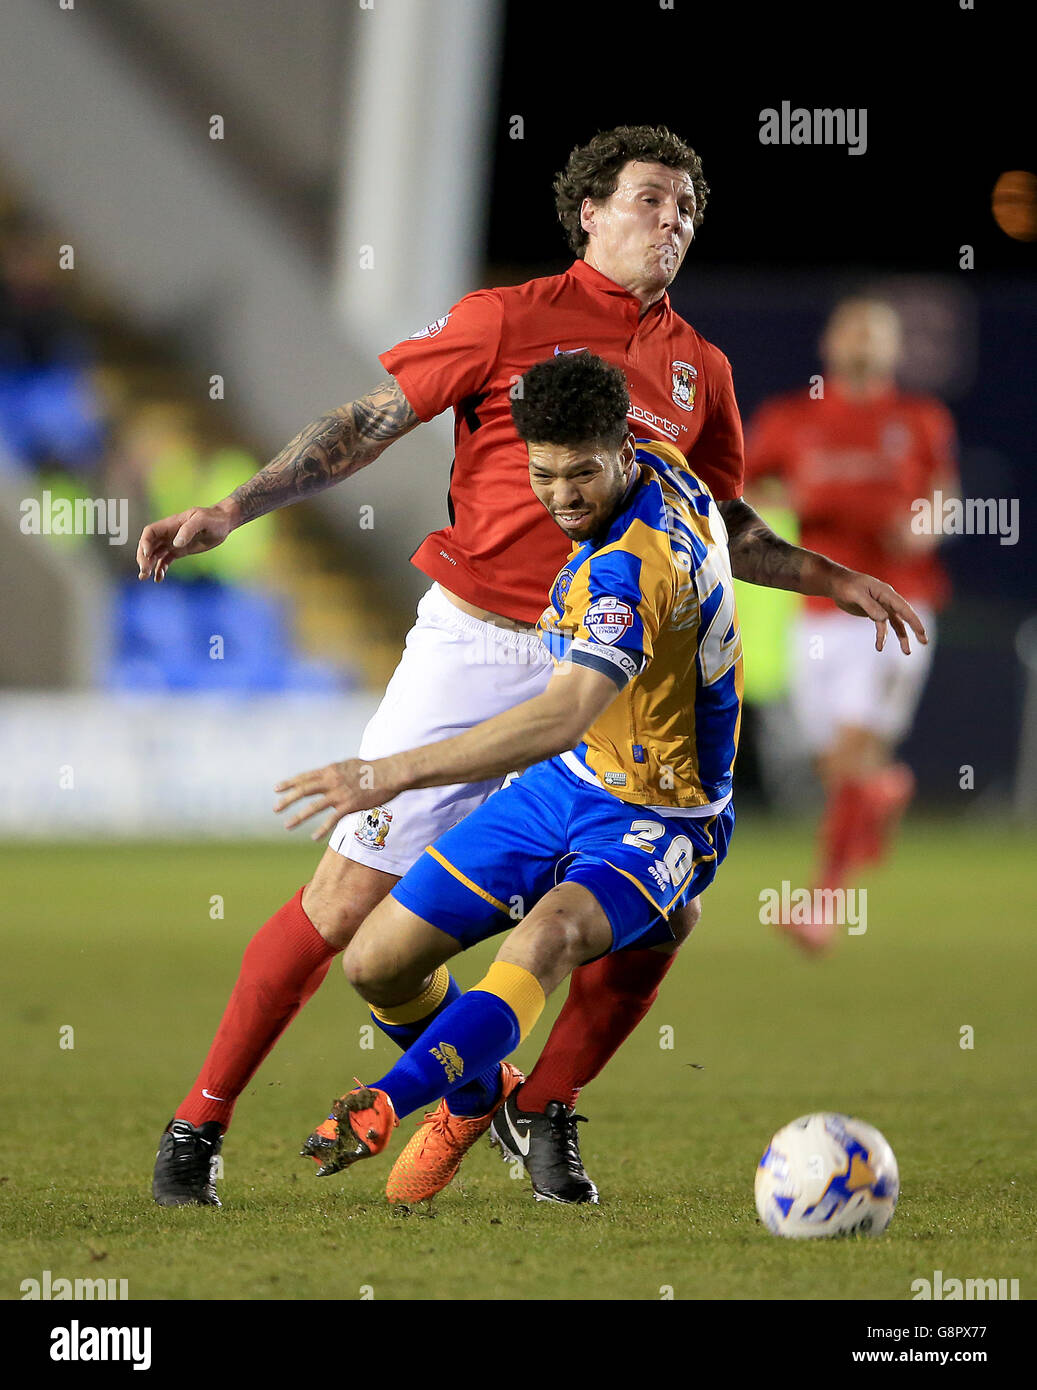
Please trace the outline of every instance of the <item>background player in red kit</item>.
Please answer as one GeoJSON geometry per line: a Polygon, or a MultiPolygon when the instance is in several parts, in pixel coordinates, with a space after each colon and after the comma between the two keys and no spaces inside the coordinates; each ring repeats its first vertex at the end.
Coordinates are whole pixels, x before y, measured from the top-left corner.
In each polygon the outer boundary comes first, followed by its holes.
{"type": "MultiPolygon", "coordinates": [[[[912,502],[941,489],[946,496],[957,492],[953,420],[940,401],[898,391],[893,375],[901,352],[901,327],[894,308],[876,299],[853,298],[836,305],[821,339],[824,395],[814,400],[806,391],[772,400],[759,409],[748,432],[747,475],[752,483],[777,478],[799,519],[803,545],[818,549],[850,568],[879,571],[916,607],[932,639],[934,615],[949,593],[946,573],[936,554],[937,537],[912,530],[912,502]]],[[[827,796],[820,833],[819,887],[844,886],[856,866],[881,859],[915,785],[910,768],[894,759],[896,746],[908,733],[931,664],[932,644],[920,648],[911,662],[897,661],[891,648],[877,653],[865,628],[810,596],[794,632],[793,704],[805,743],[813,755],[827,796]]],[[[836,929],[830,921],[813,921],[787,929],[808,950],[825,946],[836,929]]]]}
{"type": "MultiPolygon", "coordinates": [[[[434,582],[422,600],[401,661],[362,740],[359,757],[373,759],[459,732],[541,691],[552,669],[533,630],[553,578],[566,559],[566,541],[529,489],[526,452],[510,420],[510,388],[528,368],[549,355],[590,350],[623,370],[629,384],[632,429],[653,440],[666,439],[687,456],[717,497],[728,530],[733,574],[751,581],[825,595],[885,628],[888,620],[907,649],[905,621],[915,628],[916,617],[888,586],[781,542],[742,501],[742,432],[727,359],[672,311],[666,292],[702,219],[707,189],[696,153],[662,128],[621,127],[574,151],[556,186],[558,213],[578,258],[565,274],[466,296],[446,314],[380,357],[392,379],[308,427],[263,470],[214,507],[193,509],[146,527],[137,550],[141,576],[161,579],[173,559],[211,549],[245,521],[345,479],[379,456],[392,440],[450,407],[455,414],[455,456],[450,485],[450,525],[421,544],[413,560],[434,582]]],[[[241,1090],[363,920],[430,843],[501,785],[495,781],[410,792],[338,825],[310,883],[268,921],[246,949],[239,977],[207,1059],[161,1140],[152,1193],[161,1204],[218,1203],[208,1171],[241,1090]]],[[[580,1161],[572,1109],[579,1088],[595,1076],[648,1010],[677,944],[605,958],[574,971],[568,999],[528,1082],[508,1066],[474,1079],[431,1116],[400,1159],[429,1166],[429,1195],[444,1186],[507,1093],[531,1120],[528,1170],[541,1191],[565,1203],[598,1199],[580,1161]]],[[[460,992],[444,966],[418,996],[372,1014],[379,1027],[405,1049],[460,992]]],[[[699,916],[695,901],[673,922],[678,943],[699,916]]]]}

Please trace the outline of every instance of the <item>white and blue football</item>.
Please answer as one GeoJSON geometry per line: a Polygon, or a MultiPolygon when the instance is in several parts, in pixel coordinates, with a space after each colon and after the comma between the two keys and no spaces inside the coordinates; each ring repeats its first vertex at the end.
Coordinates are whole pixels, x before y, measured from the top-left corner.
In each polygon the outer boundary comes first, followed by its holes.
{"type": "Polygon", "coordinates": [[[797,1239],[856,1234],[880,1235],[890,1224],[899,1194],[899,1175],[896,1159],[888,1142],[877,1129],[857,1118],[835,1113],[816,1113],[798,1118],[775,1133],[759,1163],[755,1180],[755,1202],[761,1220],[774,1235],[797,1239]]]}

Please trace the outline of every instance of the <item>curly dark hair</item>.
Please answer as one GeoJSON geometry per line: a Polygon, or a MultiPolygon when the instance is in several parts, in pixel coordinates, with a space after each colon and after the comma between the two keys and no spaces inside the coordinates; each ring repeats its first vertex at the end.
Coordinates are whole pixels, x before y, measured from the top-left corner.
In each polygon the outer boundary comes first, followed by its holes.
{"type": "Polygon", "coordinates": [[[579,221],[583,199],[605,200],[615,192],[619,175],[625,165],[632,160],[656,163],[691,175],[696,202],[693,226],[698,229],[703,220],[709,189],[702,172],[701,159],[691,147],[664,126],[621,126],[611,130],[597,133],[587,144],[572,151],[565,169],[556,174],[554,182],[557,215],[564,228],[573,252],[582,259],[588,238],[579,221]]]}
{"type": "Polygon", "coordinates": [[[625,376],[621,370],[589,352],[562,354],[536,364],[521,377],[512,392],[511,413],[518,434],[525,442],[575,446],[594,443],[617,449],[623,444],[628,432],[627,415],[630,405],[625,376]]]}

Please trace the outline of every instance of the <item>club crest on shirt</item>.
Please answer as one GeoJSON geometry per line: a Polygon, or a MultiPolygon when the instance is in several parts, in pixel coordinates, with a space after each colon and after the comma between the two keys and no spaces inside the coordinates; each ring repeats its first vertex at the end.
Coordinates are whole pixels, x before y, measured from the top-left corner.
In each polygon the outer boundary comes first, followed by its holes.
{"type": "Polygon", "coordinates": [[[366,847],[377,850],[383,850],[393,816],[392,812],[383,807],[378,807],[358,813],[354,834],[357,841],[366,847]]]}
{"type": "Polygon", "coordinates": [[[671,363],[672,389],[672,400],[680,407],[690,412],[694,409],[696,390],[697,370],[693,365],[683,361],[676,360],[671,363]]]}
{"type": "Polygon", "coordinates": [[[598,641],[608,645],[614,645],[634,624],[634,613],[630,606],[617,598],[607,596],[596,600],[588,610],[583,622],[589,633],[598,641]]]}
{"type": "Polygon", "coordinates": [[[564,569],[558,576],[555,586],[555,594],[560,612],[564,607],[565,601],[571,587],[574,577],[573,573],[569,569],[564,569]]]}
{"type": "Polygon", "coordinates": [[[446,325],[450,317],[450,312],[442,316],[418,331],[410,335],[410,340],[419,340],[436,336],[446,325]]]}

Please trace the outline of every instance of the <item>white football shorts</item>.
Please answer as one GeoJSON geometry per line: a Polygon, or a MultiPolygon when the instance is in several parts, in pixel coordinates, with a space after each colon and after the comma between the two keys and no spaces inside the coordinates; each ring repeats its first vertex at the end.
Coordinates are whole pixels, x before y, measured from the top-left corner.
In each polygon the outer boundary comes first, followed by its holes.
{"type": "MultiPolygon", "coordinates": [[[[544,691],[554,664],[536,633],[508,630],[462,613],[435,584],[422,597],[400,661],[389,682],[380,705],[365,728],[357,757],[370,761],[453,736],[544,691]]],[[[344,816],[331,834],[329,847],[346,857],[389,874],[403,876],[430,843],[465,817],[505,783],[506,776],[487,781],[407,791],[376,809],[344,816]]]]}
{"type": "Polygon", "coordinates": [[[817,753],[831,747],[839,727],[850,726],[870,730],[895,745],[902,740],[910,730],[931,664],[935,641],[935,616],[931,610],[915,604],[930,641],[924,646],[911,633],[911,655],[905,655],[890,627],[882,653],[875,652],[875,628],[873,622],[838,611],[829,614],[803,611],[793,628],[792,703],[799,730],[808,750],[817,753]]]}

